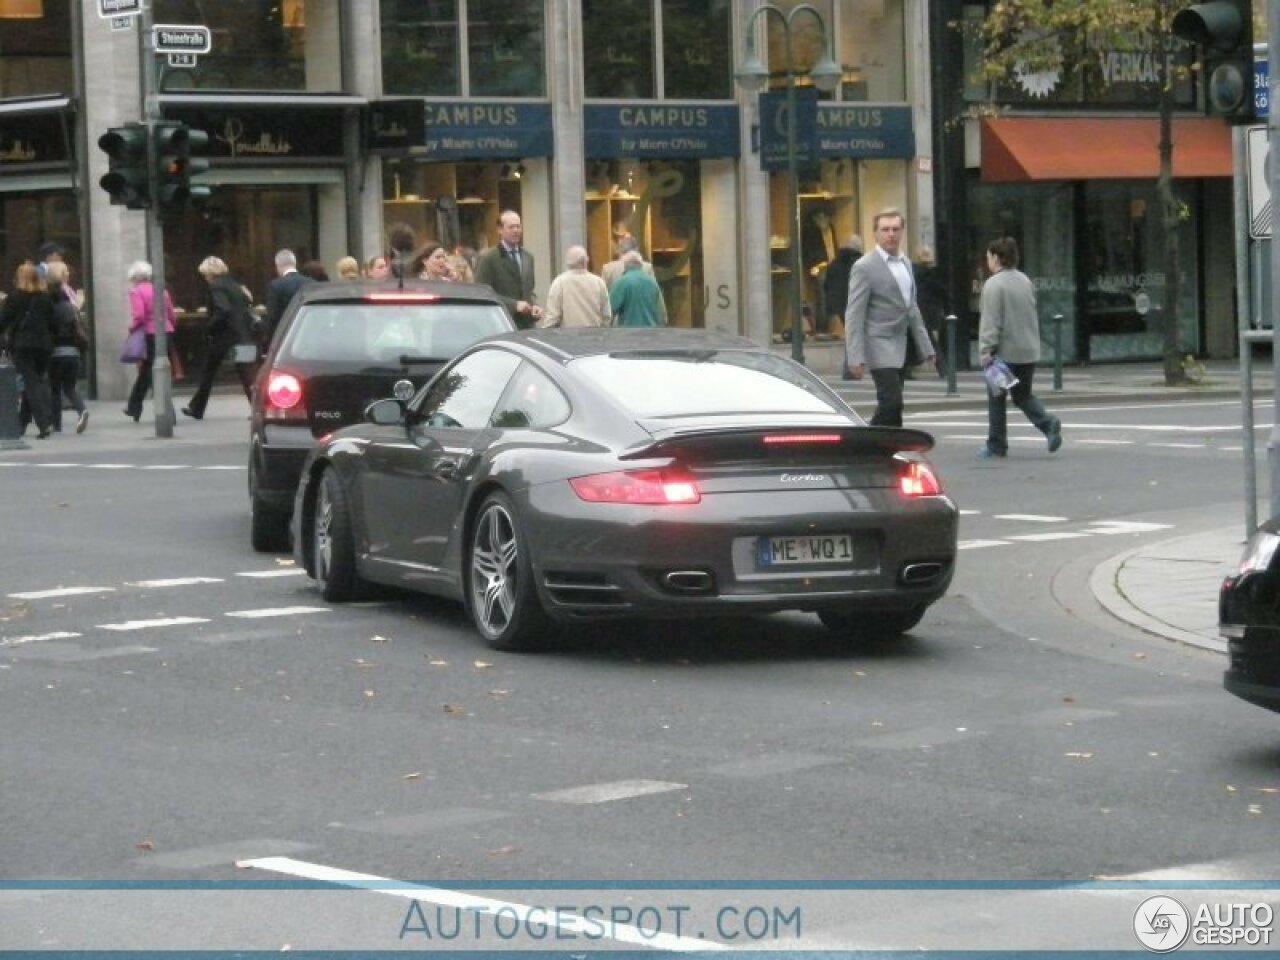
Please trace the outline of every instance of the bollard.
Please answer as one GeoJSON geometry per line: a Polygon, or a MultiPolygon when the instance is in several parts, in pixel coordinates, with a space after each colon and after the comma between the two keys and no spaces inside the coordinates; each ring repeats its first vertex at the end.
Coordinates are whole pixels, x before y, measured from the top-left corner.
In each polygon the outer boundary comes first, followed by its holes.
{"type": "Polygon", "coordinates": [[[956,326],[959,319],[953,314],[948,314],[943,318],[944,330],[944,337],[946,342],[947,386],[946,394],[950,396],[958,394],[956,375],[956,371],[958,363],[957,350],[957,339],[956,326]]]}
{"type": "Polygon", "coordinates": [[[22,440],[19,422],[19,395],[17,370],[7,353],[0,352],[0,449],[30,449],[29,444],[22,440]]]}
{"type": "Polygon", "coordinates": [[[1061,344],[1062,328],[1064,317],[1061,313],[1053,315],[1054,343],[1054,368],[1053,391],[1061,391],[1063,387],[1063,361],[1061,344]]]}

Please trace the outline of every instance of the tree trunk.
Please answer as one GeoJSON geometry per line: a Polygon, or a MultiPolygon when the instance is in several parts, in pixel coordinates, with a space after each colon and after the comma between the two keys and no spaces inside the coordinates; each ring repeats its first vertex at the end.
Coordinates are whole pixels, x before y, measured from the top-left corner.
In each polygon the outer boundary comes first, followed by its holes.
{"type": "MultiPolygon", "coordinates": [[[[1172,160],[1173,154],[1172,132],[1173,92],[1172,79],[1166,77],[1161,92],[1159,104],[1159,171],[1157,187],[1158,200],[1161,213],[1165,294],[1161,312],[1163,339],[1162,348],[1163,371],[1166,385],[1175,385],[1185,382],[1186,377],[1182,362],[1183,356],[1178,337],[1178,307],[1180,296],[1180,266],[1178,229],[1182,218],[1182,208],[1174,193],[1172,160]]],[[[1164,46],[1167,53],[1170,42],[1168,32],[1164,37],[1164,46]]]]}

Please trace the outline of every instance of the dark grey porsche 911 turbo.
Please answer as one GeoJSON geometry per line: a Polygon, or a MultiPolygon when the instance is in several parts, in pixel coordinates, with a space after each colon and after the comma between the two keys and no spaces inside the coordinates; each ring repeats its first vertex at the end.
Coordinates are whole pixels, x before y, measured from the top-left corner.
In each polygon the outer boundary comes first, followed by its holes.
{"type": "Polygon", "coordinates": [[[742,338],[707,331],[648,329],[526,330],[486,340],[463,353],[409,400],[384,399],[369,406],[365,422],[339,430],[318,443],[306,460],[293,514],[295,554],[330,602],[358,599],[372,582],[462,600],[483,638],[500,649],[533,649],[566,620],[626,617],[678,618],[785,610],[814,611],[830,629],[854,638],[890,637],[911,629],[950,585],[957,552],[957,511],[925,457],[933,438],[916,430],[869,427],[823,382],[804,368],[742,338]]]}

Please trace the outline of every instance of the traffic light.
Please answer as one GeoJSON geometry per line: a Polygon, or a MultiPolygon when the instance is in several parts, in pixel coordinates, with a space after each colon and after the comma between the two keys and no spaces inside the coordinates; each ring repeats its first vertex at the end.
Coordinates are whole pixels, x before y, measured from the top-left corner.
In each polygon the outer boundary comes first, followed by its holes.
{"type": "Polygon", "coordinates": [[[191,177],[208,169],[209,161],[197,155],[206,149],[209,141],[207,133],[176,122],[162,121],[155,125],[154,130],[157,194],[156,200],[159,208],[164,211],[180,208],[187,200],[208,198],[209,187],[191,185],[191,177]]]}
{"type": "Polygon", "coordinates": [[[1203,47],[1203,74],[1207,112],[1224,117],[1231,124],[1250,124],[1255,122],[1253,79],[1253,0],[1218,0],[1211,2],[1191,5],[1178,11],[1172,21],[1172,30],[1177,37],[1203,47]]]}
{"type": "Polygon", "coordinates": [[[123,205],[132,210],[148,209],[150,205],[147,158],[147,126],[134,123],[123,127],[111,128],[99,138],[98,145],[109,157],[109,170],[99,181],[101,187],[109,193],[112,205],[123,205]]]}

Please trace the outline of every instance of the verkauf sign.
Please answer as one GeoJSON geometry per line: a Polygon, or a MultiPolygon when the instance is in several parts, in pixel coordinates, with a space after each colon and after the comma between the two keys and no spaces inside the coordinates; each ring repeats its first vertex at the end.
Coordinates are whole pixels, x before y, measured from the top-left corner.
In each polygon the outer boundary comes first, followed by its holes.
{"type": "Polygon", "coordinates": [[[203,54],[211,51],[211,32],[207,27],[198,25],[153,25],[152,32],[155,53],[180,53],[203,54]]]}

